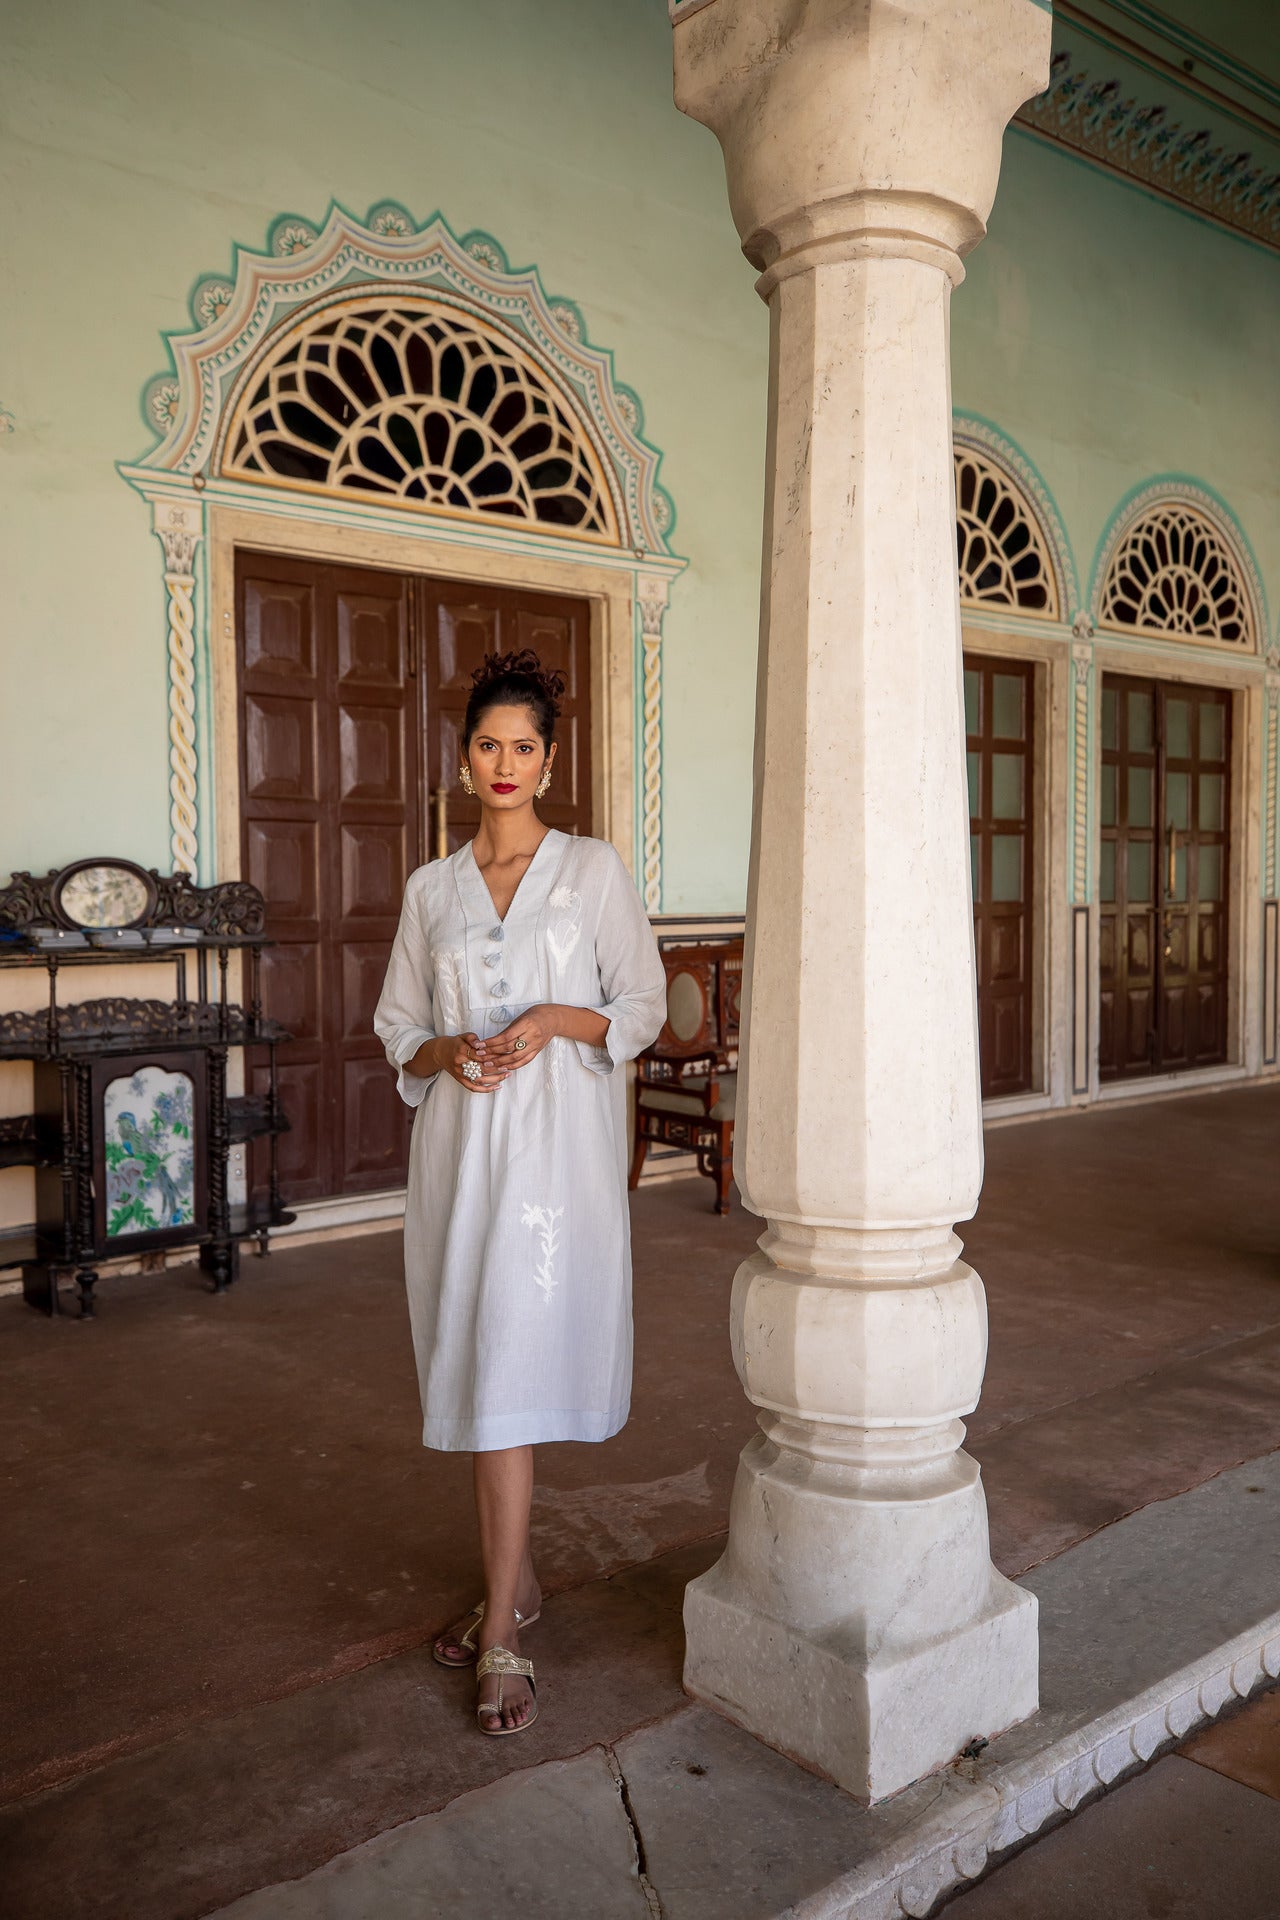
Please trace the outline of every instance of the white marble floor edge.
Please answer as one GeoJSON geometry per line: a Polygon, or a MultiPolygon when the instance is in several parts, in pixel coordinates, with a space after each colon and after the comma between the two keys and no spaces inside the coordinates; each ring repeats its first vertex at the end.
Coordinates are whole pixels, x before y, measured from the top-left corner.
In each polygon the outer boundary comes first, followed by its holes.
{"type": "Polygon", "coordinates": [[[787,1909],[788,1920],[923,1920],[943,1897],[980,1875],[992,1859],[1061,1821],[1099,1791],[1114,1784],[1219,1715],[1226,1706],[1280,1679],[1280,1608],[1263,1622],[1092,1722],[1053,1742],[1031,1757],[993,1770],[940,1797],[928,1815],[820,1894],[787,1909]]]}
{"type": "Polygon", "coordinates": [[[505,1862],[541,1855],[534,1913],[674,1920],[922,1920],[949,1894],[1224,1710],[1280,1676],[1280,1460],[1280,1451],[1245,1463],[1194,1489],[1131,1514],[1023,1577],[1040,1600],[1042,1705],[1034,1719],[869,1810],[691,1702],[662,1723],[620,1739],[614,1758],[595,1748],[574,1760],[536,1765],[372,1840],[296,1881],[262,1889],[221,1911],[225,1920],[484,1920],[495,1910],[505,1862]]]}
{"type": "Polygon", "coordinates": [[[1280,1605],[1280,1545],[1280,1452],[1248,1461],[1170,1500],[1146,1507],[1023,1577],[1042,1596],[1042,1710],[1036,1719],[1002,1737],[976,1762],[961,1762],[898,1798],[898,1805],[935,1787],[930,1804],[826,1889],[789,1909],[785,1920],[923,1920],[947,1894],[978,1877],[990,1862],[1055,1824],[1234,1704],[1280,1679],[1280,1605]],[[1160,1638],[1176,1617],[1180,1653],[1199,1637],[1197,1649],[1131,1689],[1117,1686],[1118,1668],[1099,1677],[1104,1702],[1090,1702],[1089,1648],[1071,1650],[1087,1669],[1069,1676],[1058,1669],[1068,1641],[1075,1641],[1091,1609],[1120,1638],[1147,1630],[1146,1663],[1160,1665],[1160,1638]],[[1221,1624],[1232,1614],[1249,1622],[1224,1639],[1221,1624]],[[1082,1699],[1062,1704],[1074,1685],[1082,1699]]]}

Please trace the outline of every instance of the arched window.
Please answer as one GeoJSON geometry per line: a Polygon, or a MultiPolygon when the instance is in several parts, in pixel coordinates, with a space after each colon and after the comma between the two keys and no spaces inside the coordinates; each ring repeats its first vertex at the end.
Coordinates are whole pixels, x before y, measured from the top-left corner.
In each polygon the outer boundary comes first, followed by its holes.
{"type": "Polygon", "coordinates": [[[323,309],[282,337],[254,371],[233,417],[222,462],[225,476],[317,487],[370,501],[518,522],[618,543],[618,530],[610,494],[594,450],[571,411],[532,356],[475,317],[422,297],[381,295],[323,309]]]}
{"type": "Polygon", "coordinates": [[[1147,632],[1252,648],[1253,636],[1249,598],[1241,565],[1223,532],[1203,513],[1185,503],[1172,498],[1151,506],[1132,522],[1116,544],[1105,573],[1099,603],[1099,623],[1115,629],[1147,632]]]}
{"type": "Polygon", "coordinates": [[[1059,618],[1059,593],[1048,540],[1027,498],[1003,470],[980,448],[961,443],[954,453],[960,593],[963,603],[1008,609],[1052,619],[1059,618]]]}

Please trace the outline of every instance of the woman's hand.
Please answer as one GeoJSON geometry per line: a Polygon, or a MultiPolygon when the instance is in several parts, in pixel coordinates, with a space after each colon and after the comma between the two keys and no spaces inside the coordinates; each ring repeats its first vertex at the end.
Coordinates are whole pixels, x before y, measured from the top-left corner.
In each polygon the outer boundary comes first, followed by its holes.
{"type": "Polygon", "coordinates": [[[490,1060],[505,1071],[512,1071],[534,1059],[562,1030],[556,1017],[562,1010],[553,1004],[534,1005],[486,1044],[490,1060]]]}
{"type": "Polygon", "coordinates": [[[610,1023],[606,1017],[592,1009],[556,1004],[540,1004],[530,1008],[487,1044],[488,1057],[501,1068],[510,1071],[526,1064],[540,1053],[551,1040],[558,1037],[603,1047],[610,1023]]]}
{"type": "Polygon", "coordinates": [[[491,1058],[492,1050],[474,1032],[457,1036],[445,1036],[424,1043],[408,1066],[410,1071],[425,1078],[436,1072],[446,1072],[470,1093],[486,1093],[495,1090],[507,1076],[507,1067],[491,1058]],[[469,1076],[463,1071],[467,1064],[478,1064],[481,1070],[478,1078],[469,1076]]]}

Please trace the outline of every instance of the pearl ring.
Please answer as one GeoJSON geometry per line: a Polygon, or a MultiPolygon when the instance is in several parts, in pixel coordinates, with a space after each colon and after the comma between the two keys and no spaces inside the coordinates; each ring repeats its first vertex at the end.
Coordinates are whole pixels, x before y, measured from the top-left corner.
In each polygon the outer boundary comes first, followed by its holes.
{"type": "Polygon", "coordinates": [[[523,1038],[519,1038],[514,1043],[514,1050],[521,1051],[526,1049],[527,1043],[523,1038]]]}
{"type": "Polygon", "coordinates": [[[462,1065],[462,1075],[470,1082],[479,1082],[482,1076],[482,1068],[479,1062],[474,1060],[467,1060],[462,1065]]]}

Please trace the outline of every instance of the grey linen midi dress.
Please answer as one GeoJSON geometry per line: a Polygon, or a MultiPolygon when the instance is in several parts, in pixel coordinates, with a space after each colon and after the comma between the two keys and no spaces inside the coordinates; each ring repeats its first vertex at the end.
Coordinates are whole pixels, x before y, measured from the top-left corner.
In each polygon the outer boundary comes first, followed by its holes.
{"type": "Polygon", "coordinates": [[[653,1041],[665,1020],[665,975],[642,903],[618,853],[607,843],[551,830],[540,844],[502,921],[469,846],[412,874],[374,1023],[407,1104],[415,1108],[405,1220],[406,1280],[427,1447],[479,1451],[547,1441],[606,1439],[624,1424],[629,1409],[632,1351],[625,1063],[653,1041]],[[569,1004],[598,1010],[610,1021],[603,1048],[557,1038],[492,1093],[472,1094],[446,1073],[424,1080],[404,1065],[427,1039],[469,1032],[490,1040],[533,1004],[569,1004]]]}

